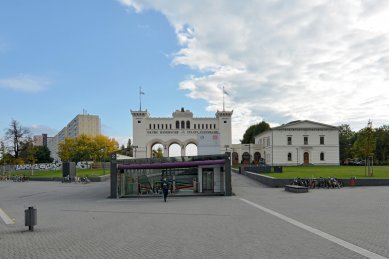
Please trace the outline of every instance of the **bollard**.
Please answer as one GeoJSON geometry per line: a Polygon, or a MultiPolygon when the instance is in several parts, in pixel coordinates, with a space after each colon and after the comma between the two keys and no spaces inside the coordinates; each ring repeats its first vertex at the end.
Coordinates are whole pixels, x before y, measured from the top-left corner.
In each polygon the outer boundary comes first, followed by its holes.
{"type": "Polygon", "coordinates": [[[27,226],[29,227],[29,231],[33,231],[34,229],[34,227],[37,223],[37,209],[31,206],[32,207],[27,207],[29,208],[25,210],[25,226],[27,226]]]}

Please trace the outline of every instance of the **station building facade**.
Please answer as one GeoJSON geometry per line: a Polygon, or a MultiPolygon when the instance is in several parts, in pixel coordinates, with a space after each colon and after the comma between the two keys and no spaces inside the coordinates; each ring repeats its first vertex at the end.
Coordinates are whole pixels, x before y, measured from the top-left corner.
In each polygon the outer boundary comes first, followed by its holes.
{"type": "Polygon", "coordinates": [[[272,128],[255,136],[255,144],[233,144],[231,150],[231,159],[233,165],[242,164],[262,164],[274,166],[312,165],[339,165],[339,131],[337,127],[317,122],[307,120],[295,121],[272,128]]]}
{"type": "Polygon", "coordinates": [[[193,113],[189,110],[182,108],[172,113],[172,117],[167,117],[161,118],[155,117],[151,117],[147,111],[131,111],[133,123],[133,145],[135,158],[150,158],[154,155],[152,151],[154,145],[159,144],[163,146],[163,157],[170,157],[169,151],[171,146],[175,144],[180,145],[180,156],[186,156],[186,147],[190,144],[195,144],[198,148],[198,136],[201,134],[212,134],[220,136],[220,147],[219,154],[224,154],[226,145],[230,148],[232,139],[231,128],[231,123],[232,111],[217,111],[214,118],[199,118],[193,117],[193,113]]]}
{"type": "Polygon", "coordinates": [[[338,127],[333,126],[307,120],[298,120],[273,128],[255,136],[255,143],[261,147],[261,154],[266,164],[271,165],[339,165],[339,131],[338,127]]]}

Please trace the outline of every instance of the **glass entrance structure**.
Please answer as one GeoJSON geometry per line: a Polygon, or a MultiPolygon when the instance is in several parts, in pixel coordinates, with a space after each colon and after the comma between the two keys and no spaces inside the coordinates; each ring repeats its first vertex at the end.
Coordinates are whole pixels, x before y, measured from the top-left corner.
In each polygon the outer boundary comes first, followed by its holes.
{"type": "Polygon", "coordinates": [[[231,195],[231,166],[230,153],[222,155],[182,157],[142,159],[116,160],[116,155],[112,155],[111,168],[111,198],[116,198],[138,196],[153,196],[161,194],[161,179],[167,178],[169,185],[169,192],[173,195],[178,195],[182,196],[189,195],[231,195]]]}

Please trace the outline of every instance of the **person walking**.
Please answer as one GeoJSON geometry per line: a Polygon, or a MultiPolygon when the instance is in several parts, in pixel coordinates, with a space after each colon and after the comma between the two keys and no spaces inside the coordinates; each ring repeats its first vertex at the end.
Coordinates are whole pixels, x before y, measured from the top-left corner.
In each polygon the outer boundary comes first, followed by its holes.
{"type": "Polygon", "coordinates": [[[169,187],[169,183],[166,177],[165,176],[161,182],[161,187],[163,192],[164,202],[166,202],[167,194],[168,196],[169,187]]]}

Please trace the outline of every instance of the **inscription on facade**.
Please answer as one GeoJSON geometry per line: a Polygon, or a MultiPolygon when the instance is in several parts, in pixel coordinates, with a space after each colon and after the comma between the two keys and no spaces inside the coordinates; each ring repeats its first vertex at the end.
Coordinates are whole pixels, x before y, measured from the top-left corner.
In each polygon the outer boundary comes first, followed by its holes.
{"type": "Polygon", "coordinates": [[[219,131],[217,130],[208,130],[210,131],[202,130],[147,130],[147,134],[150,135],[172,135],[185,134],[189,134],[193,135],[198,134],[219,134],[219,131]]]}

